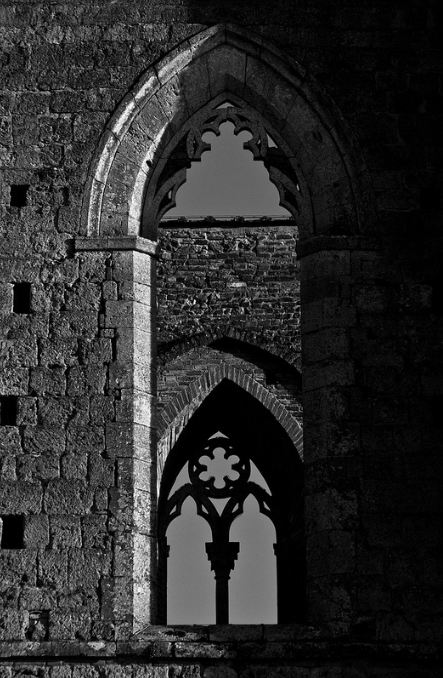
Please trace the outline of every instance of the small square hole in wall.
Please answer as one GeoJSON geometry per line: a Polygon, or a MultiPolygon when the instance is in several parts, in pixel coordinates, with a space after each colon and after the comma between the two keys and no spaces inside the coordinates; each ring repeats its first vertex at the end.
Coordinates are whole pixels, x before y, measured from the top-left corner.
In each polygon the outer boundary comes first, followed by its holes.
{"type": "Polygon", "coordinates": [[[420,189],[420,208],[424,210],[436,210],[440,209],[441,205],[441,194],[440,187],[434,183],[430,185],[420,189]]]}
{"type": "Polygon", "coordinates": [[[436,426],[443,427],[443,395],[435,395],[431,397],[431,403],[432,423],[436,426]]]}
{"type": "Polygon", "coordinates": [[[49,630],[49,610],[36,610],[29,612],[29,623],[26,632],[26,636],[28,640],[37,641],[43,641],[48,640],[49,630]]]}
{"type": "Polygon", "coordinates": [[[1,534],[0,549],[24,549],[24,515],[4,515],[0,516],[1,524],[1,534]]]}
{"type": "Polygon", "coordinates": [[[15,207],[23,207],[27,205],[27,193],[30,185],[11,185],[10,190],[10,206],[15,207]]]}
{"type": "Polygon", "coordinates": [[[0,426],[15,426],[17,419],[17,396],[0,396],[0,426]]]}
{"type": "Polygon", "coordinates": [[[18,313],[25,314],[30,313],[31,307],[31,284],[26,282],[16,283],[13,286],[13,312],[18,313]]]}
{"type": "Polygon", "coordinates": [[[432,288],[432,309],[435,314],[439,316],[443,316],[443,278],[435,282],[432,288]]]}

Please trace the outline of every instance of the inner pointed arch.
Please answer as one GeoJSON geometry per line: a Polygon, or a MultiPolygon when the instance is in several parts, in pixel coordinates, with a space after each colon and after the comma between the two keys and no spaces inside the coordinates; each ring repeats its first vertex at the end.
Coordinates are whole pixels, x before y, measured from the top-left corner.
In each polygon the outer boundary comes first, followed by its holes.
{"type": "MultiPolygon", "coordinates": [[[[206,191],[201,183],[214,173],[206,170],[211,145],[219,151],[221,147],[226,146],[230,135],[233,146],[243,143],[243,148],[251,152],[258,169],[253,169],[251,158],[240,149],[241,156],[248,164],[240,170],[241,178],[237,178],[237,185],[229,183],[227,203],[232,205],[232,190],[243,184],[247,175],[261,173],[260,189],[255,194],[249,208],[241,207],[240,212],[257,216],[266,216],[269,212],[266,199],[260,207],[253,205],[264,185],[272,191],[272,184],[278,190],[273,192],[272,209],[276,216],[290,217],[297,221],[308,192],[301,189],[302,182],[293,153],[278,132],[253,108],[237,95],[228,95],[224,92],[203,106],[186,121],[179,130],[158,149],[156,165],[150,174],[145,190],[142,224],[142,234],[156,240],[156,230],[163,217],[176,207],[177,193],[186,180],[189,169],[198,174],[199,196],[206,191]],[[231,135],[225,133],[228,123],[231,127],[231,135]],[[195,169],[195,163],[205,165],[199,170],[195,169]],[[208,142],[208,133],[217,137],[208,142]]],[[[228,154],[224,161],[224,171],[215,171],[216,180],[224,175],[232,178],[234,164],[228,154]]],[[[215,207],[215,214],[226,214],[226,210],[233,211],[231,206],[227,207],[215,207]]],[[[209,202],[205,205],[210,216],[214,209],[209,191],[209,202]]],[[[175,216],[185,216],[177,209],[175,216]]]]}
{"type": "MultiPolygon", "coordinates": [[[[245,130],[236,131],[234,123],[229,120],[221,124],[217,131],[206,132],[201,136],[204,143],[210,146],[202,154],[201,160],[192,164],[191,168],[186,170],[186,182],[178,189],[176,197],[176,206],[167,212],[162,219],[203,216],[208,215],[216,217],[225,216],[262,216],[266,215],[292,217],[287,209],[280,205],[280,198],[277,188],[273,185],[263,162],[254,161],[253,152],[249,145],[253,139],[252,132],[245,130]]],[[[272,148],[278,148],[268,134],[267,143],[272,148]]]]}

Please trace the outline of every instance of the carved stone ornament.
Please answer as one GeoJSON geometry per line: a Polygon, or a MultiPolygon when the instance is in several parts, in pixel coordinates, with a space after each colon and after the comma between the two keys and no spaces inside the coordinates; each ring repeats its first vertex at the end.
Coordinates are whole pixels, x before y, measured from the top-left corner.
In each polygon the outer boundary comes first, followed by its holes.
{"type": "Polygon", "coordinates": [[[149,163],[154,166],[145,194],[142,230],[142,235],[152,238],[163,216],[176,205],[176,195],[179,188],[186,180],[186,171],[191,167],[191,163],[200,161],[203,153],[211,150],[211,145],[203,140],[203,135],[208,131],[220,136],[220,126],[227,121],[233,123],[235,136],[244,131],[251,132],[252,138],[244,143],[244,148],[252,152],[255,160],[263,162],[269,173],[270,181],[277,187],[280,203],[296,220],[299,210],[300,188],[295,169],[295,162],[291,159],[289,150],[276,132],[270,129],[259,114],[235,97],[236,102],[217,100],[199,111],[185,124],[164,149],[157,154],[157,161],[149,163]]]}
{"type": "Polygon", "coordinates": [[[261,486],[250,480],[251,466],[249,458],[228,439],[223,435],[218,434],[208,440],[203,449],[197,449],[191,454],[188,464],[188,471],[190,482],[183,485],[167,500],[160,526],[160,538],[164,538],[169,524],[181,514],[183,504],[189,496],[196,502],[197,514],[207,521],[211,529],[213,542],[206,544],[206,550],[216,581],[216,623],[228,623],[229,610],[228,582],[240,549],[238,542],[229,542],[230,528],[235,519],[243,513],[245,500],[251,494],[257,499],[260,512],[267,516],[275,523],[277,515],[272,496],[261,486]],[[220,514],[212,499],[223,499],[227,500],[220,514]]]}

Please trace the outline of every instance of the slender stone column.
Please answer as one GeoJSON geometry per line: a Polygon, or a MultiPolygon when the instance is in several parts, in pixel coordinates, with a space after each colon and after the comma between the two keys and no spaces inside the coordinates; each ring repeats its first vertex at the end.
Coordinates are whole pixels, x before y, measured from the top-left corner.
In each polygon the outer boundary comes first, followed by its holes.
{"type": "Polygon", "coordinates": [[[228,584],[231,572],[234,568],[240,548],[239,542],[228,542],[220,544],[211,542],[206,544],[206,552],[211,563],[211,570],[215,572],[216,590],[216,624],[229,624],[229,588],[228,584]]]}

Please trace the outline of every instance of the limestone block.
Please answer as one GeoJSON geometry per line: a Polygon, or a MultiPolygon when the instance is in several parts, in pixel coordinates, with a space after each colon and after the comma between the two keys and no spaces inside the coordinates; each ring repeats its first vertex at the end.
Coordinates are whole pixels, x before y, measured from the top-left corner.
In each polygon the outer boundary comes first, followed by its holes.
{"type": "Polygon", "coordinates": [[[110,538],[107,527],[107,517],[104,515],[91,514],[82,518],[82,534],[83,544],[86,549],[104,549],[109,548],[109,544],[110,538]]]}
{"type": "Polygon", "coordinates": [[[207,104],[211,97],[210,92],[210,84],[206,56],[202,55],[199,59],[193,62],[190,66],[186,67],[180,72],[178,76],[181,83],[186,100],[188,110],[192,115],[201,107],[207,104]]]}
{"type": "Polygon", "coordinates": [[[27,639],[25,634],[27,623],[27,614],[23,611],[8,610],[4,613],[2,626],[0,630],[0,639],[12,641],[22,641],[27,639]]]}
{"type": "Polygon", "coordinates": [[[0,286],[0,313],[12,313],[13,293],[13,284],[3,283],[0,286]]]}
{"type": "Polygon", "coordinates": [[[4,365],[0,371],[0,394],[17,395],[28,395],[28,390],[29,377],[31,370],[26,367],[4,365]]]}
{"type": "Polygon", "coordinates": [[[229,45],[223,45],[212,51],[207,54],[207,58],[211,95],[213,97],[225,90],[225,74],[230,77],[231,85],[235,94],[242,95],[245,81],[246,61],[246,54],[229,45]]]}
{"type": "Polygon", "coordinates": [[[17,479],[21,481],[46,481],[60,477],[60,462],[58,457],[47,453],[46,455],[38,456],[23,455],[17,459],[17,479]]]}
{"type": "Polygon", "coordinates": [[[68,552],[59,552],[51,549],[41,551],[38,560],[38,576],[43,587],[53,588],[59,591],[67,591],[68,587],[68,552]]]}
{"type": "Polygon", "coordinates": [[[108,396],[98,395],[92,397],[90,401],[90,420],[93,425],[102,425],[109,421],[113,421],[115,418],[115,405],[113,396],[108,396]]]}
{"type": "Polygon", "coordinates": [[[147,427],[153,427],[156,414],[154,410],[156,399],[155,397],[140,391],[131,392],[131,391],[122,390],[121,400],[116,402],[116,417],[117,421],[132,421],[147,427]]]}
{"type": "Polygon", "coordinates": [[[3,457],[11,455],[20,455],[22,452],[21,441],[18,428],[14,426],[0,426],[0,456],[3,457]]]}
{"type": "Polygon", "coordinates": [[[114,483],[114,463],[112,459],[104,459],[100,456],[94,456],[90,455],[88,462],[88,478],[91,489],[96,486],[111,487],[114,483]]]}
{"type": "Polygon", "coordinates": [[[12,483],[0,482],[0,512],[3,514],[15,514],[38,513],[40,512],[42,497],[42,488],[40,483],[34,483],[23,481],[19,481],[12,483]]]}
{"type": "Polygon", "coordinates": [[[79,454],[86,453],[98,456],[101,454],[104,449],[104,432],[102,427],[96,426],[82,426],[70,425],[67,430],[66,447],[66,452],[70,453],[74,452],[79,454]]]}
{"type": "Polygon", "coordinates": [[[161,107],[171,127],[174,131],[178,131],[187,120],[189,115],[186,104],[181,95],[181,86],[177,76],[173,76],[158,91],[155,96],[161,107]]]}
{"type": "Polygon", "coordinates": [[[60,472],[62,480],[76,481],[74,480],[84,481],[87,477],[87,467],[88,455],[85,453],[81,454],[77,453],[67,453],[62,456],[60,460],[60,472]]]}
{"type": "Polygon", "coordinates": [[[22,426],[27,426],[25,425],[34,426],[37,424],[37,399],[30,397],[19,397],[17,401],[17,425],[22,426]]]}
{"type": "Polygon", "coordinates": [[[74,591],[80,591],[88,593],[95,597],[100,578],[102,576],[109,576],[110,559],[101,551],[97,549],[89,549],[83,548],[81,549],[72,551],[68,566],[69,576],[69,588],[74,591]]]}
{"type": "MultiPolygon", "coordinates": [[[[155,145],[158,141],[159,130],[164,130],[167,124],[167,119],[163,110],[157,98],[152,96],[144,105],[136,118],[140,129],[144,131],[144,142],[143,144],[145,153],[148,153],[150,144],[146,143],[148,139],[155,142],[152,149],[155,149],[155,145]]],[[[152,156],[148,155],[145,160],[152,161],[152,156]]]]}
{"type": "Polygon", "coordinates": [[[35,515],[33,516],[26,516],[25,520],[24,535],[24,542],[25,548],[45,548],[49,543],[49,524],[48,517],[44,515],[35,515]]]}
{"type": "Polygon", "coordinates": [[[44,507],[47,514],[54,515],[60,514],[65,515],[81,515],[88,512],[91,508],[93,497],[93,490],[80,481],[59,479],[49,482],[45,490],[44,501],[44,507]]]}
{"type": "Polygon", "coordinates": [[[30,369],[30,388],[38,395],[46,393],[49,393],[54,396],[65,394],[66,386],[66,382],[65,369],[62,367],[51,367],[44,368],[38,367],[30,369]]]}
{"type": "Polygon", "coordinates": [[[52,613],[50,619],[50,636],[51,640],[72,640],[70,639],[87,640],[90,636],[91,620],[91,614],[87,611],[82,612],[75,610],[66,611],[62,610],[57,610],[52,613]]]}
{"type": "Polygon", "coordinates": [[[131,457],[133,454],[134,445],[133,440],[133,424],[130,422],[108,422],[106,425],[105,435],[106,443],[106,453],[110,458],[121,457],[131,457]]]}
{"type": "Polygon", "coordinates": [[[134,493],[134,522],[140,532],[155,538],[156,524],[156,508],[155,495],[152,491],[152,486],[147,486],[151,491],[140,490],[136,489],[134,493]]]}
{"type": "Polygon", "coordinates": [[[95,393],[99,394],[103,393],[106,380],[106,370],[100,365],[96,364],[92,364],[87,366],[71,366],[67,372],[67,396],[89,395],[95,393]]]}
{"type": "Polygon", "coordinates": [[[51,545],[54,550],[59,550],[76,548],[80,548],[82,545],[80,525],[80,518],[76,516],[62,515],[64,516],[52,516],[50,520],[51,540],[51,545]]]}
{"type": "Polygon", "coordinates": [[[80,350],[83,362],[86,364],[93,363],[111,363],[113,359],[112,339],[107,338],[100,338],[92,340],[80,340],[80,350]]]}
{"type": "Polygon", "coordinates": [[[45,339],[41,340],[41,353],[40,364],[43,366],[48,367],[72,365],[78,364],[78,342],[77,338],[70,337],[53,341],[49,339],[45,339]]]}

